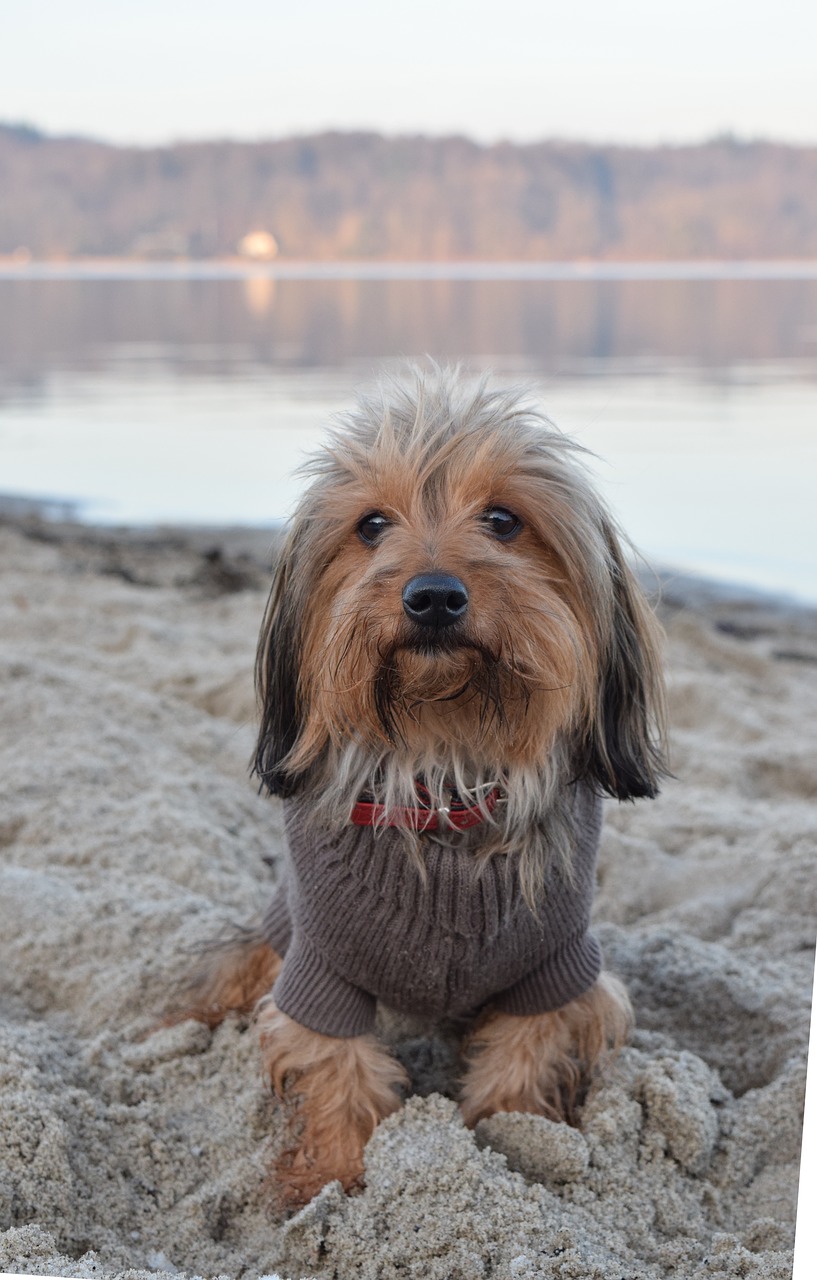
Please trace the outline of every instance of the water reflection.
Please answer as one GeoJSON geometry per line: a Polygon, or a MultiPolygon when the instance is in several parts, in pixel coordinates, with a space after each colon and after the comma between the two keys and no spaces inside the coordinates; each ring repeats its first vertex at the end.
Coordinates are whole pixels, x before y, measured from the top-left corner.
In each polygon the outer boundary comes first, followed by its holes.
{"type": "Polygon", "coordinates": [[[690,281],[668,282],[606,281],[301,281],[252,278],[240,281],[0,281],[0,389],[5,394],[36,393],[42,378],[55,369],[100,370],[115,362],[157,361],[171,364],[182,373],[208,372],[237,377],[251,366],[337,366],[431,353],[440,360],[461,359],[559,375],[613,361],[636,369],[689,364],[707,370],[738,364],[786,364],[807,378],[817,376],[817,281],[690,281]]]}

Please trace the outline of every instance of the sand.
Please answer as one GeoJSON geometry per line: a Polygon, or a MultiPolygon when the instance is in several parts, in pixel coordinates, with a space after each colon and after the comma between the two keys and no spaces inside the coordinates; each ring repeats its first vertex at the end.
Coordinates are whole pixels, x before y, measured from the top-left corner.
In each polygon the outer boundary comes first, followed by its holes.
{"type": "Polygon", "coordinates": [[[283,1133],[285,1113],[262,1085],[252,1026],[232,1020],[212,1033],[191,1022],[144,1037],[198,942],[260,910],[272,886],[282,840],[279,805],[258,797],[246,771],[253,741],[252,661],[268,576],[270,536],[237,531],[128,535],[18,521],[0,528],[0,689],[0,1271],[100,1277],[185,1272],[202,1276],[373,1277],[643,1280],[790,1276],[817,903],[817,681],[817,612],[668,580],[661,609],[668,637],[675,777],[657,802],[608,807],[595,917],[608,961],[630,984],[639,1025],[631,1043],[593,1086],[575,1130],[536,1117],[498,1116],[466,1131],[451,1100],[457,1061],[447,1034],[384,1016],[382,1027],[412,1071],[415,1095],[377,1131],[367,1150],[367,1189],[347,1198],[334,1183],[289,1222],[276,1213],[265,1173],[283,1133]]]}

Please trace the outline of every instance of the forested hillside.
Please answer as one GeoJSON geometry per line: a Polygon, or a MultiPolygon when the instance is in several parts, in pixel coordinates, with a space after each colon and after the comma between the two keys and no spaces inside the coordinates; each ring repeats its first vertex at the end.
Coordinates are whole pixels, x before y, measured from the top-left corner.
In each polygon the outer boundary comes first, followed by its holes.
{"type": "Polygon", "coordinates": [[[151,148],[119,147],[85,139],[49,137],[24,126],[0,126],[0,255],[47,257],[111,255],[141,258],[231,256],[246,233],[262,229],[275,237],[282,257],[298,259],[575,259],[817,257],[817,148],[718,140],[695,146],[646,148],[559,143],[480,145],[462,138],[384,137],[369,133],[336,133],[253,143],[216,141],[151,148]]]}

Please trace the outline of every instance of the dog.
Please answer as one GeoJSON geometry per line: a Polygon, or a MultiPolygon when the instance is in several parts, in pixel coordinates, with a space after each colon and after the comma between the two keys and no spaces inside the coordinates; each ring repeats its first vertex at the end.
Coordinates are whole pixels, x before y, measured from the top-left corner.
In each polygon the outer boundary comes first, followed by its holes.
{"type": "Polygon", "coordinates": [[[622,800],[654,796],[666,771],[659,628],[622,552],[622,537],[585,471],[579,446],[558,431],[521,392],[494,389],[435,366],[363,394],[307,468],[312,480],[294,514],[276,570],[260,638],[256,671],[261,718],[254,768],[265,791],[284,798],[289,850],[288,868],[262,923],[211,953],[184,1011],[214,1026],[230,1011],[255,1012],[266,1077],[295,1103],[294,1141],[275,1171],[287,1205],[302,1204],[333,1178],[352,1189],[363,1177],[363,1148],[379,1121],[399,1107],[408,1083],[404,1068],[375,1035],[376,1001],[405,1012],[468,1020],[459,1105],[469,1126],[497,1111],[522,1111],[568,1120],[604,1054],[625,1042],[633,1018],[624,985],[603,969],[599,946],[588,926],[604,795],[622,800]]]}

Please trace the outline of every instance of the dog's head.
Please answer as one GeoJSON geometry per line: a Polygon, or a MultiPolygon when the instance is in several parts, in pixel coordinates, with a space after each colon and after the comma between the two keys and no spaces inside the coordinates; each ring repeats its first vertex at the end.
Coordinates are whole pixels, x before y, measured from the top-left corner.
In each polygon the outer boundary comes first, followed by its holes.
{"type": "Polygon", "coordinates": [[[400,761],[403,777],[452,775],[467,788],[469,780],[542,774],[558,757],[561,782],[579,778],[620,799],[654,795],[661,772],[661,695],[656,624],[623,557],[619,538],[579,459],[580,450],[516,393],[493,391],[437,370],[402,385],[384,385],[345,417],[327,447],[308,464],[313,479],[293,518],[275,576],[259,648],[257,672],[262,714],[255,769],[269,790],[285,796],[323,786],[340,772],[352,790],[389,761],[400,761]]]}

